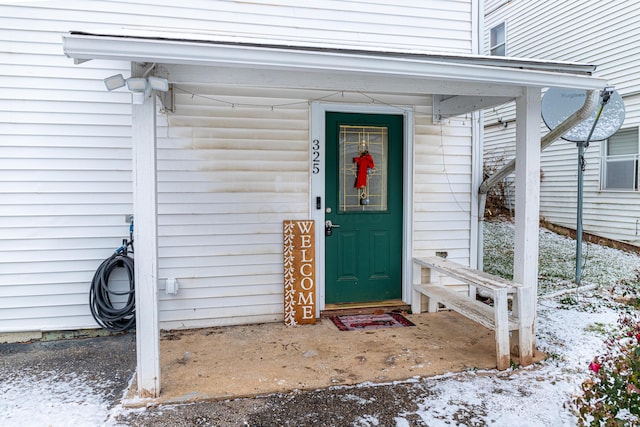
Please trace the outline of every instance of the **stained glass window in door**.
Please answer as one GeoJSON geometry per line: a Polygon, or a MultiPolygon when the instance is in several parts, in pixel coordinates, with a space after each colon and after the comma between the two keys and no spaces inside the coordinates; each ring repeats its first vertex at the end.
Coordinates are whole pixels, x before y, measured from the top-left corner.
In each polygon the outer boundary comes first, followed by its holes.
{"type": "Polygon", "coordinates": [[[340,160],[339,165],[339,190],[340,204],[339,208],[341,212],[360,211],[386,211],[388,198],[387,192],[388,166],[388,127],[341,125],[339,139],[340,160]]]}

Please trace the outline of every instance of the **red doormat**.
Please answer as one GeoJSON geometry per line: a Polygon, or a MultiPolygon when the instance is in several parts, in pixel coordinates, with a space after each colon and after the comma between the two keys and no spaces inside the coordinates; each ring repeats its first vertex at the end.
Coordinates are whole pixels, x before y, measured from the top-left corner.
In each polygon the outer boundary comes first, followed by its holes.
{"type": "Polygon", "coordinates": [[[340,331],[363,330],[371,330],[375,329],[399,327],[411,326],[415,326],[413,323],[400,314],[391,312],[393,313],[379,314],[347,315],[343,316],[335,316],[330,318],[340,331]]]}

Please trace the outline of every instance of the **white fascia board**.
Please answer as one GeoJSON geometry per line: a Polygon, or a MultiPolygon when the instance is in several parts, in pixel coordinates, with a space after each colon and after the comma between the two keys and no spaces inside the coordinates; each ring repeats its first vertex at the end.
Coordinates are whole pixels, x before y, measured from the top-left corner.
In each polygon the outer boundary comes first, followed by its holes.
{"type": "Polygon", "coordinates": [[[213,31],[204,31],[192,32],[135,26],[137,27],[101,28],[85,31],[69,32],[75,34],[102,37],[113,37],[154,40],[171,40],[175,41],[216,44],[259,46],[280,49],[317,50],[367,53],[377,55],[415,56],[424,59],[431,58],[437,61],[467,63],[471,61],[477,65],[490,65],[510,68],[531,69],[553,71],[587,75],[595,71],[596,65],[575,62],[528,58],[455,53],[430,51],[421,49],[373,45],[351,41],[338,43],[327,40],[292,38],[255,36],[220,33],[213,31]]]}
{"type": "Polygon", "coordinates": [[[274,48],[270,47],[191,42],[187,41],[100,36],[79,34],[67,34],[62,37],[65,56],[78,60],[102,59],[107,60],[122,60],[134,62],[153,62],[167,64],[186,64],[225,67],[245,67],[258,69],[289,70],[324,73],[333,72],[394,77],[406,77],[468,82],[535,87],[563,87],[581,89],[600,89],[608,85],[606,80],[589,76],[533,70],[526,70],[461,63],[451,63],[440,61],[363,53],[274,48]]]}

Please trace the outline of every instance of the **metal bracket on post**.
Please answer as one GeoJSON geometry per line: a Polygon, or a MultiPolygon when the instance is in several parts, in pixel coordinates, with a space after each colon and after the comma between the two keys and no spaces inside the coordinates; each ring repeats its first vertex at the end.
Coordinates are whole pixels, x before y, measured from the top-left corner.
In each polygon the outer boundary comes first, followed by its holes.
{"type": "Polygon", "coordinates": [[[162,110],[166,112],[174,112],[175,105],[174,90],[173,84],[169,84],[169,89],[165,92],[160,91],[156,91],[156,95],[161,103],[162,105],[162,110]]]}
{"type": "Polygon", "coordinates": [[[432,117],[432,123],[437,124],[441,123],[442,117],[440,108],[440,104],[443,99],[443,95],[433,95],[432,98],[433,102],[432,117]]]}
{"type": "MultiPolygon", "coordinates": [[[[167,91],[162,91],[156,90],[155,93],[162,106],[162,112],[175,112],[175,94],[174,85],[169,82],[167,91]]],[[[169,80],[169,72],[165,66],[161,65],[157,65],[154,70],[154,76],[169,80]]]]}

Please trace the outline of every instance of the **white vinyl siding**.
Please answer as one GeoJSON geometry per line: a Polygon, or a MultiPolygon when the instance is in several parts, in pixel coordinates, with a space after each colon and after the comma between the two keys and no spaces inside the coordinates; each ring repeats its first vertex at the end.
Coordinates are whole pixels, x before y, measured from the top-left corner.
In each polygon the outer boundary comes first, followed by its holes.
{"type": "Polygon", "coordinates": [[[399,1],[371,0],[316,0],[303,2],[288,0],[262,0],[247,2],[224,0],[191,0],[179,5],[160,4],[151,0],[131,0],[89,1],[74,3],[64,1],[34,2],[17,6],[3,6],[3,16],[10,16],[32,25],[35,19],[48,19],[56,22],[61,31],[78,30],[109,26],[147,27],[181,31],[206,32],[236,36],[258,36],[275,39],[309,41],[332,44],[421,49],[444,52],[471,53],[472,2],[468,0],[426,0],[418,3],[408,0],[399,1]]]}
{"type": "MultiPolygon", "coordinates": [[[[623,1],[615,2],[603,2],[595,0],[573,0],[548,4],[540,2],[489,0],[485,5],[484,50],[489,48],[490,28],[504,21],[509,23],[509,55],[552,60],[585,62],[598,65],[594,75],[607,78],[623,98],[626,110],[624,129],[640,126],[640,80],[636,71],[640,66],[640,51],[636,48],[640,40],[640,3],[623,1]]],[[[640,245],[640,192],[603,191],[602,142],[592,141],[586,152],[587,167],[585,176],[583,225],[586,232],[640,245]]],[[[558,140],[543,152],[541,162],[541,198],[540,215],[549,222],[576,229],[577,149],[574,143],[558,140]]],[[[487,162],[500,153],[512,153],[515,139],[515,122],[506,127],[492,126],[485,129],[484,155],[487,162]]],[[[507,105],[485,112],[485,125],[496,123],[499,118],[511,117],[514,105],[507,105]]],[[[544,134],[549,130],[543,124],[544,134]]],[[[510,160],[513,156],[508,154],[506,160],[510,160]]]]}
{"type": "Polygon", "coordinates": [[[128,233],[125,215],[131,213],[131,149],[130,140],[131,108],[128,94],[107,94],[101,80],[105,72],[126,71],[127,64],[97,62],[80,68],[62,55],[60,33],[72,23],[44,19],[47,14],[26,12],[31,2],[18,6],[0,6],[0,76],[0,332],[75,329],[96,327],[88,307],[88,287],[99,262],[110,255],[128,233]],[[14,19],[14,13],[28,17],[14,19]]]}
{"type": "Polygon", "coordinates": [[[283,308],[282,225],[284,220],[309,218],[309,173],[308,169],[309,113],[308,98],[299,91],[196,87],[179,85],[174,114],[168,115],[168,127],[159,130],[158,149],[160,319],[162,327],[169,328],[251,323],[281,320],[283,308]],[[167,295],[164,291],[166,278],[178,279],[179,290],[177,295],[167,295]],[[271,110],[270,105],[291,104],[271,110]]]}
{"type": "Polygon", "coordinates": [[[486,1],[485,10],[492,11],[498,4],[509,3],[485,17],[485,50],[489,45],[489,29],[501,22],[508,21],[509,31],[509,56],[536,58],[563,61],[570,61],[597,64],[596,76],[606,76],[621,94],[640,91],[640,82],[637,78],[637,70],[640,65],[640,53],[637,49],[637,45],[640,40],[640,2],[623,1],[607,2],[596,0],[571,0],[550,4],[520,0],[505,2],[501,0],[486,1]]]}
{"type": "MultiPolygon", "coordinates": [[[[472,0],[416,1],[351,0],[271,1],[190,0],[177,4],[147,0],[53,1],[0,4],[0,259],[0,332],[75,329],[97,326],[89,313],[88,288],[95,269],[128,235],[127,215],[131,213],[131,98],[125,89],[107,92],[102,79],[114,74],[130,75],[129,64],[96,60],[77,65],[63,55],[61,37],[67,31],[143,25],[148,28],[318,42],[463,54],[472,53],[472,0]]],[[[308,101],[318,96],[303,92],[282,94],[254,89],[192,88],[194,93],[230,100],[238,106],[217,104],[183,93],[177,95],[177,112],[158,116],[160,318],[162,327],[202,326],[275,320],[281,316],[281,222],[285,219],[306,218],[309,214],[308,150],[308,101]],[[239,104],[271,104],[297,100],[302,103],[284,108],[245,108],[239,104]],[[177,278],[181,289],[176,297],[164,294],[164,279],[177,278]]],[[[464,248],[464,227],[461,223],[449,236],[433,224],[417,230],[433,229],[434,237],[421,233],[419,239],[449,239],[464,248]]],[[[460,178],[452,166],[453,185],[457,193],[470,178],[460,178]]],[[[433,206],[446,211],[443,200],[433,206]]],[[[361,96],[356,102],[371,102],[361,96]]]]}
{"type": "Polygon", "coordinates": [[[414,256],[433,255],[435,251],[448,251],[448,258],[464,264],[470,263],[470,244],[471,178],[471,131],[468,124],[456,119],[442,123],[432,123],[431,109],[419,109],[415,117],[414,181],[414,256]]]}

